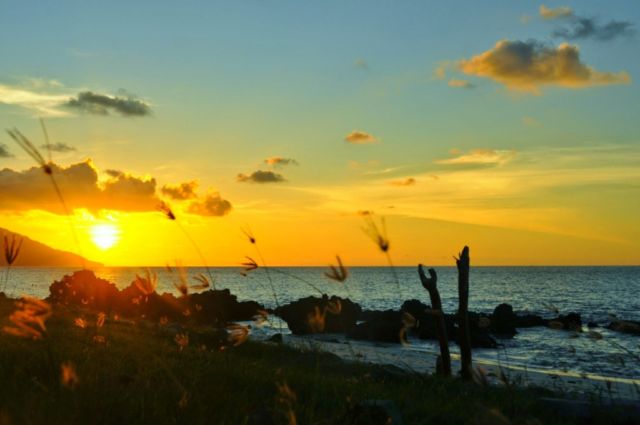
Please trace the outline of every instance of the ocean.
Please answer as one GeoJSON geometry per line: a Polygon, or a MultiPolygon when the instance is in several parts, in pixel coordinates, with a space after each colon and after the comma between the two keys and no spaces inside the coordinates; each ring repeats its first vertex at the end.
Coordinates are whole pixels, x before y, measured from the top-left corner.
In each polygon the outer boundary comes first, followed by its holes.
{"type": "MultiPolygon", "coordinates": [[[[535,313],[547,318],[555,317],[558,310],[561,314],[576,312],[581,314],[586,331],[581,334],[544,328],[521,329],[513,339],[501,339],[498,349],[474,349],[474,358],[524,369],[595,376],[605,379],[640,380],[640,336],[621,334],[604,328],[613,318],[640,321],[640,267],[472,267],[470,279],[470,311],[489,313],[500,303],[510,303],[517,313],[535,313]],[[596,322],[602,338],[595,338],[586,329],[587,322],[596,322]]],[[[415,267],[396,267],[395,274],[387,267],[350,267],[350,276],[343,285],[325,278],[326,268],[304,267],[269,268],[269,273],[280,304],[322,292],[349,298],[361,305],[363,309],[398,309],[405,299],[418,299],[428,304],[428,295],[421,285],[415,267]]],[[[210,268],[217,288],[227,288],[241,300],[255,300],[270,308],[276,306],[265,268],[259,269],[242,276],[239,268],[210,268]]],[[[11,270],[6,293],[12,296],[28,295],[47,297],[49,284],[74,270],[65,268],[16,268],[11,270]]],[[[457,307],[457,273],[455,267],[436,267],[444,311],[454,313],[457,307]]],[[[360,347],[367,352],[388,350],[436,353],[437,342],[412,339],[410,347],[348,341],[349,350],[360,347]]],[[[95,270],[97,275],[115,283],[120,289],[128,286],[143,269],[114,267],[95,270]]],[[[166,268],[152,268],[159,276],[158,292],[175,292],[166,268]]],[[[270,325],[254,330],[255,338],[265,338],[276,332],[287,331],[286,326],[275,321],[270,325]]],[[[186,268],[190,276],[208,272],[205,268],[186,268]]],[[[457,352],[455,344],[451,351],[457,352]]],[[[291,340],[299,337],[287,336],[291,340]]],[[[301,341],[309,340],[300,336],[301,341]]]]}

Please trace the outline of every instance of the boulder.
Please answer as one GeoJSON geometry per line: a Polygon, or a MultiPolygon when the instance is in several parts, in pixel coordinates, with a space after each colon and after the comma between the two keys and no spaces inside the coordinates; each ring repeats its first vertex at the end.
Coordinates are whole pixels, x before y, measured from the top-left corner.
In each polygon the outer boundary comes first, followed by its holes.
{"type": "Polygon", "coordinates": [[[104,279],[98,278],[92,270],[79,270],[70,275],[66,275],[59,281],[54,281],[49,288],[50,294],[47,300],[53,304],[76,305],[84,306],[98,310],[112,310],[117,304],[119,300],[119,292],[115,285],[104,279]]]}
{"type": "Polygon", "coordinates": [[[566,315],[561,315],[556,318],[551,320],[547,322],[547,326],[556,329],[567,330],[577,332],[582,332],[582,326],[581,315],[573,312],[566,315]]]}
{"type": "Polygon", "coordinates": [[[607,328],[614,331],[635,335],[640,335],[640,322],[635,321],[615,320],[608,325],[607,328]]]}
{"type": "Polygon", "coordinates": [[[518,328],[526,328],[543,326],[547,326],[548,321],[544,319],[540,316],[532,314],[527,314],[523,315],[517,315],[515,327],[518,328]]]}
{"type": "Polygon", "coordinates": [[[344,299],[336,296],[329,297],[325,294],[322,298],[314,297],[306,297],[275,309],[275,314],[282,318],[287,324],[292,333],[300,335],[318,333],[344,333],[355,327],[356,322],[362,311],[360,306],[348,299],[344,299]]]}
{"type": "MultiPolygon", "coordinates": [[[[495,340],[490,334],[489,329],[490,331],[491,320],[487,315],[480,313],[468,312],[469,320],[469,327],[471,343],[472,348],[497,348],[497,343],[495,340]]],[[[456,328],[455,340],[459,344],[458,332],[459,328],[456,328]]]]}
{"type": "Polygon", "coordinates": [[[517,334],[516,325],[518,319],[510,304],[502,303],[495,308],[490,319],[490,328],[492,333],[499,336],[508,337],[512,337],[517,334]]]}
{"type": "Polygon", "coordinates": [[[393,343],[400,343],[400,332],[403,327],[402,318],[402,313],[398,311],[390,310],[383,311],[369,312],[367,321],[356,325],[352,330],[347,333],[347,337],[359,340],[393,343]]]}

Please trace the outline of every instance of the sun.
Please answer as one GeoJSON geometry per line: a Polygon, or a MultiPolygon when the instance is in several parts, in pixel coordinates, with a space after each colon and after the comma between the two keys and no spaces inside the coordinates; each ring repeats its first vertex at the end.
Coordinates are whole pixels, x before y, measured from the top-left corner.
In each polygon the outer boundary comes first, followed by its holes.
{"type": "Polygon", "coordinates": [[[91,227],[90,231],[92,240],[94,244],[102,250],[106,250],[110,248],[119,241],[119,230],[116,225],[110,224],[96,224],[91,227]]]}

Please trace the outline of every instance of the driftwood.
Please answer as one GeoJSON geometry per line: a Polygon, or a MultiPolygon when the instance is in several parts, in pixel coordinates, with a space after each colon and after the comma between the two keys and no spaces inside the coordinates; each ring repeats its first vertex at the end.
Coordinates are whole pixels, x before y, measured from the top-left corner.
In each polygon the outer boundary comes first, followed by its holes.
{"type": "Polygon", "coordinates": [[[445,376],[451,376],[451,362],[444,313],[442,307],[440,295],[437,286],[437,275],[434,269],[428,269],[429,277],[425,275],[422,264],[419,264],[418,269],[419,275],[423,286],[429,293],[433,313],[435,314],[437,331],[440,349],[439,367],[436,369],[445,376]]]}
{"type": "Polygon", "coordinates": [[[471,344],[468,311],[469,283],[469,271],[470,267],[469,248],[465,246],[456,261],[458,273],[459,306],[458,313],[458,323],[459,327],[458,334],[458,338],[461,354],[461,375],[464,380],[472,380],[472,359],[471,344]]]}

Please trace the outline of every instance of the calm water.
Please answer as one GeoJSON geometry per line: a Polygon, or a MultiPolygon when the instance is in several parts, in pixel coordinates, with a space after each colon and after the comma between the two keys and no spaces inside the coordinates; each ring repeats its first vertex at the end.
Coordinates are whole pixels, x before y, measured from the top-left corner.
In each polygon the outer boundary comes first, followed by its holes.
{"type": "MultiPolygon", "coordinates": [[[[603,326],[615,315],[622,319],[640,321],[640,267],[475,267],[471,271],[470,310],[489,313],[500,303],[509,302],[517,312],[529,312],[553,317],[552,308],[557,308],[561,313],[580,312],[584,322],[593,321],[603,326]]],[[[623,335],[600,328],[595,329],[605,337],[599,341],[584,333],[579,335],[543,328],[523,329],[514,339],[502,341],[504,346],[498,349],[476,350],[476,356],[521,366],[551,370],[583,372],[605,376],[640,379],[640,337],[623,335]]],[[[271,270],[271,277],[281,304],[318,293],[299,277],[324,292],[350,298],[366,309],[398,309],[404,300],[412,298],[428,301],[427,293],[421,287],[415,268],[397,268],[398,283],[388,268],[363,267],[350,269],[351,274],[345,286],[333,283],[324,277],[325,268],[280,268],[271,270]]],[[[242,300],[255,300],[269,307],[274,307],[274,300],[264,269],[258,269],[247,277],[240,276],[238,268],[211,268],[218,288],[228,288],[242,300]]],[[[11,271],[7,293],[16,296],[25,294],[47,297],[49,284],[74,270],[59,268],[18,268],[11,271]]],[[[444,307],[447,312],[454,312],[457,305],[457,274],[455,268],[436,268],[444,307]]],[[[96,271],[97,275],[113,282],[120,288],[127,287],[141,270],[136,268],[105,268],[96,271]]],[[[164,268],[158,268],[159,292],[172,292],[171,280],[164,268]]],[[[435,342],[414,341],[412,350],[436,351],[435,342]]],[[[207,271],[199,268],[188,268],[189,274],[193,275],[207,271]]]]}

